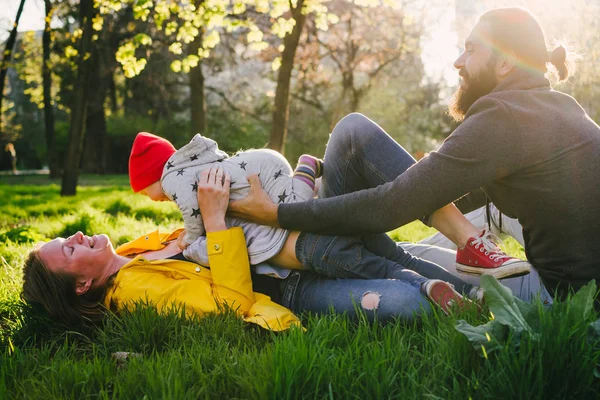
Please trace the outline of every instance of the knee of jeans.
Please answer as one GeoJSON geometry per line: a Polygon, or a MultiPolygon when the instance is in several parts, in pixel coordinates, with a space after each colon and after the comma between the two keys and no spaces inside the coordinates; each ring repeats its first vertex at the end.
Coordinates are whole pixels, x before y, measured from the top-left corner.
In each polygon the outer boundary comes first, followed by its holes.
{"type": "Polygon", "coordinates": [[[379,307],[380,300],[381,298],[381,294],[377,292],[367,291],[362,296],[360,302],[362,309],[369,311],[376,311],[379,307]]]}
{"type": "Polygon", "coordinates": [[[367,136],[364,135],[366,127],[374,123],[361,113],[350,113],[339,121],[334,128],[331,134],[330,142],[332,141],[349,140],[354,143],[361,138],[367,136]]]}

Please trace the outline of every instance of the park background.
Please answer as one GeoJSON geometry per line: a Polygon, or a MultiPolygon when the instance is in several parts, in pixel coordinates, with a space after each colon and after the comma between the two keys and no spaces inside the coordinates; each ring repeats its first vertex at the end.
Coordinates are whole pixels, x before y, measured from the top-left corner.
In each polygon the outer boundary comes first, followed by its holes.
{"type": "MultiPolygon", "coordinates": [[[[600,325],[592,305],[595,286],[547,311],[538,303],[524,309],[508,296],[495,298],[480,310],[467,308],[448,317],[438,312],[412,323],[394,322],[384,326],[341,316],[302,316],[306,330],[274,334],[244,324],[233,315],[209,317],[199,320],[181,318],[181,309],[161,316],[142,303],[137,310],[108,318],[100,327],[64,327],[19,301],[22,260],[36,242],[77,232],[106,233],[116,245],[159,227],[166,229],[181,226],[181,217],[173,204],[157,204],[131,192],[126,175],[129,151],[136,132],[147,131],[166,137],[179,147],[198,132],[214,138],[226,152],[268,146],[282,152],[293,165],[302,152],[322,156],[331,127],[344,115],[357,110],[372,118],[417,157],[436,148],[455,127],[444,111],[458,80],[452,64],[478,15],[491,7],[519,5],[529,8],[540,20],[552,49],[554,38],[571,42],[580,56],[577,74],[555,88],[573,95],[597,123],[600,119],[600,28],[600,2],[593,0],[500,1],[492,0],[421,1],[307,0],[99,1],[95,9],[91,0],[3,0],[0,5],[0,38],[2,42],[0,146],[15,143],[19,171],[46,171],[50,176],[0,173],[0,398],[444,398],[599,398],[600,325]],[[480,328],[473,344],[455,328],[461,319],[474,326],[495,327],[490,337],[480,328]],[[127,361],[117,361],[113,355],[120,350],[136,354],[127,361]],[[22,3],[19,24],[14,21],[22,3]]],[[[415,222],[389,234],[396,240],[418,241],[434,231],[415,222]]],[[[524,257],[523,248],[507,239],[505,249],[512,255],[524,257]]],[[[7,156],[0,151],[0,166],[7,156]]]]}
{"type": "MultiPolygon", "coordinates": [[[[539,19],[552,49],[556,39],[571,43],[580,56],[577,74],[556,88],[573,95],[596,122],[600,117],[600,72],[597,66],[600,48],[600,2],[593,0],[560,1],[556,0],[503,1],[495,0],[418,1],[373,0],[225,1],[221,0],[181,2],[140,0],[133,2],[102,0],[97,8],[83,6],[92,2],[27,0],[19,23],[12,53],[4,53],[1,72],[8,72],[1,103],[0,144],[14,142],[21,170],[48,167],[53,178],[67,171],[62,184],[64,193],[74,193],[79,166],[84,173],[126,173],[128,152],[136,132],[147,131],[169,138],[177,147],[186,143],[196,132],[212,137],[227,151],[268,146],[284,153],[293,165],[302,152],[322,156],[330,130],[345,113],[361,112],[374,119],[415,156],[434,149],[456,126],[444,112],[447,102],[459,79],[452,65],[471,26],[482,11],[497,6],[516,5],[528,7],[539,19]],[[80,22],[85,13],[89,13],[88,26],[80,22]]],[[[0,11],[0,24],[5,40],[12,28],[21,0],[5,0],[0,11]]]]}

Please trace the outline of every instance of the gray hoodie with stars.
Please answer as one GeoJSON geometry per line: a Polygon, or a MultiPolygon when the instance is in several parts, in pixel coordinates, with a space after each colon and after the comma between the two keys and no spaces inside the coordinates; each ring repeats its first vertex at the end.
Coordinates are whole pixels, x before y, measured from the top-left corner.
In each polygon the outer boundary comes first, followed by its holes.
{"type": "MultiPolygon", "coordinates": [[[[247,196],[250,186],[246,178],[249,174],[258,174],[263,188],[275,203],[289,203],[305,201],[313,198],[313,190],[303,181],[292,178],[292,167],[282,155],[272,150],[264,149],[243,151],[230,158],[227,154],[219,149],[215,141],[197,134],[189,143],[175,152],[165,164],[161,180],[162,189],[169,199],[177,204],[182,214],[186,231],[185,241],[190,244],[200,239],[200,245],[188,247],[184,252],[185,257],[201,264],[208,265],[205,231],[197,200],[198,180],[202,171],[219,166],[231,176],[230,200],[237,200],[247,196]]],[[[267,260],[280,252],[288,235],[289,231],[279,228],[264,226],[233,218],[226,218],[227,227],[240,226],[244,232],[251,264],[255,265],[267,260]]]]}

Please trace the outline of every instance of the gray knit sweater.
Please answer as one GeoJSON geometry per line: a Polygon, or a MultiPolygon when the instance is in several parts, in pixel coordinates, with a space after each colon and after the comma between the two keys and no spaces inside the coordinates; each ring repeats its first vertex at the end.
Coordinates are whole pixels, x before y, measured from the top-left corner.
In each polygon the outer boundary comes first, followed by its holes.
{"type": "Polygon", "coordinates": [[[550,291],[570,285],[577,289],[593,278],[600,282],[599,244],[600,240],[600,128],[572,97],[552,89],[543,75],[518,70],[512,73],[489,94],[479,99],[469,110],[464,121],[445,141],[437,152],[432,152],[393,181],[375,188],[334,198],[314,200],[300,204],[280,205],[278,211],[279,224],[284,228],[334,234],[352,234],[362,232],[385,232],[430,213],[469,192],[481,187],[502,213],[519,220],[523,227],[527,258],[539,272],[550,291]]]}
{"type": "MultiPolygon", "coordinates": [[[[292,168],[285,158],[277,152],[266,149],[252,150],[241,152],[230,158],[220,149],[215,141],[197,134],[189,143],[178,150],[169,158],[163,170],[161,185],[168,198],[177,204],[182,214],[186,231],[185,241],[190,244],[200,238],[201,245],[188,247],[184,252],[184,257],[208,266],[205,232],[197,201],[197,182],[201,172],[216,166],[221,167],[231,175],[231,187],[230,198],[234,200],[242,198],[248,194],[249,186],[246,176],[258,173],[262,185],[273,201],[280,203],[303,201],[313,198],[313,190],[303,181],[292,178],[292,168]]],[[[227,227],[241,226],[245,234],[251,264],[255,265],[267,260],[279,253],[289,233],[287,230],[259,225],[232,218],[226,218],[227,227]]]]}

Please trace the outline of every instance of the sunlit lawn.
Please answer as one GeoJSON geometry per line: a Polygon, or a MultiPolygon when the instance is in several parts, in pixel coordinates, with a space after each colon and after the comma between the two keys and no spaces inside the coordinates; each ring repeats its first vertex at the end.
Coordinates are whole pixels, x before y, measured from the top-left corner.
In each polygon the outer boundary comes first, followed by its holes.
{"type": "MultiPolygon", "coordinates": [[[[76,198],[59,197],[59,182],[49,183],[47,177],[0,177],[0,264],[0,399],[25,398],[262,398],[453,398],[460,399],[475,398],[596,398],[600,387],[592,372],[600,357],[597,339],[588,340],[588,325],[597,315],[584,319],[574,313],[567,304],[559,304],[546,313],[539,307],[541,338],[520,337],[518,347],[512,337],[502,348],[485,358],[454,327],[458,318],[481,325],[490,319],[486,309],[479,315],[474,308],[449,317],[435,313],[414,324],[397,322],[382,326],[361,321],[351,321],[343,316],[302,316],[306,332],[296,330],[276,335],[244,324],[233,316],[213,316],[199,321],[181,319],[175,311],[169,316],[159,316],[150,308],[142,307],[134,313],[108,318],[103,327],[68,330],[46,320],[36,312],[22,307],[19,299],[22,259],[35,242],[78,231],[107,233],[115,244],[120,244],[157,227],[168,229],[181,225],[179,213],[174,205],[154,203],[130,192],[125,176],[83,176],[76,198]],[[140,356],[118,364],[111,355],[118,351],[136,352],[140,356]]],[[[415,223],[391,233],[396,240],[416,241],[434,232],[415,223]]],[[[509,241],[506,248],[513,254],[523,256],[518,244],[509,241]]]]}

